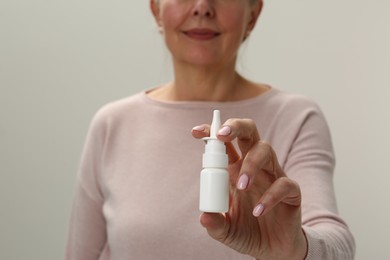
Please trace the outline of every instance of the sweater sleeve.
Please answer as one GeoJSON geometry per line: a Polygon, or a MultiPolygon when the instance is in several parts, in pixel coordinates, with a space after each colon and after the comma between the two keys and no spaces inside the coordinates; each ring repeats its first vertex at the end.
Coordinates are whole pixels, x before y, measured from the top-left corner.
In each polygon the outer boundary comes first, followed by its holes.
{"type": "Polygon", "coordinates": [[[101,259],[101,255],[106,243],[106,225],[102,210],[103,202],[103,198],[99,183],[101,156],[103,148],[104,136],[104,123],[100,116],[96,115],[91,123],[84,148],[76,184],[75,194],[70,221],[65,256],[66,260],[92,260],[101,259]]]}
{"type": "Polygon", "coordinates": [[[295,125],[290,129],[295,129],[296,131],[284,168],[287,174],[298,182],[300,186],[302,194],[302,219],[303,229],[307,238],[308,244],[308,249],[307,260],[328,260],[332,259],[347,260],[354,258],[355,246],[353,237],[346,224],[338,215],[335,194],[333,184],[333,174],[335,163],[333,150],[330,133],[325,118],[317,105],[310,101],[306,101],[310,103],[306,108],[295,114],[299,117],[291,123],[295,125]]]}

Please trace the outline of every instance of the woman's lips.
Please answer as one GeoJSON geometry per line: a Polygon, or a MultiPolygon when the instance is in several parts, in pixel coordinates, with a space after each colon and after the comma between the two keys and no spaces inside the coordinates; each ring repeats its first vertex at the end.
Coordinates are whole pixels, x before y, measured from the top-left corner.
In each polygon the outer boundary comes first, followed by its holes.
{"type": "Polygon", "coordinates": [[[190,29],[192,30],[188,30],[184,31],[184,34],[188,36],[190,38],[197,40],[204,40],[202,41],[210,40],[219,36],[221,34],[211,29],[190,29]]]}

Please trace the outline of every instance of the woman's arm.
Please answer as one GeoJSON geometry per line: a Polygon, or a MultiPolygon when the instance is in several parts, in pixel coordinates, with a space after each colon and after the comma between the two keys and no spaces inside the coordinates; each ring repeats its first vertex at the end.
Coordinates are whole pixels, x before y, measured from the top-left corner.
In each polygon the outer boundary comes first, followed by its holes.
{"type": "Polygon", "coordinates": [[[65,255],[65,260],[98,260],[106,243],[106,223],[104,218],[102,209],[103,205],[103,198],[99,183],[101,156],[104,144],[104,123],[98,113],[92,121],[87,137],[84,149],[79,171],[69,227],[67,243],[65,255]]]}
{"type": "Polygon", "coordinates": [[[300,102],[305,104],[308,108],[299,120],[300,124],[296,131],[296,136],[292,145],[285,164],[283,168],[289,176],[299,183],[302,194],[302,223],[308,242],[308,252],[307,259],[333,259],[348,260],[354,258],[355,250],[355,246],[354,239],[347,225],[339,215],[338,213],[333,181],[333,175],[335,164],[334,154],[330,132],[325,118],[319,107],[311,101],[305,100],[300,102]]]}
{"type": "MultiPolygon", "coordinates": [[[[230,247],[242,253],[261,259],[312,259],[319,260],[338,259],[342,260],[353,259],[354,255],[354,243],[353,238],[346,225],[338,215],[332,180],[334,164],[333,151],[329,133],[326,122],[318,108],[309,104],[309,109],[304,111],[302,118],[287,118],[294,124],[296,129],[285,128],[295,133],[288,155],[283,167],[280,166],[273,148],[261,139],[254,122],[247,119],[230,119],[224,125],[224,134],[218,138],[226,143],[229,156],[232,194],[230,211],[225,215],[217,214],[204,214],[200,217],[202,223],[212,237],[230,247]],[[237,139],[240,151],[236,151],[230,142],[237,139]]],[[[200,138],[208,135],[208,127],[204,126],[205,131],[193,131],[194,137],[200,138]]]]}

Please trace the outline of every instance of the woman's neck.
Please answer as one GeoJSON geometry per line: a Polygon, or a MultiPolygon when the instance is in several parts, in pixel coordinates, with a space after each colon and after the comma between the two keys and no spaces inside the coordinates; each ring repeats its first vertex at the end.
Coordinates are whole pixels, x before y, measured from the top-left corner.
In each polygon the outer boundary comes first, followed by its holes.
{"type": "Polygon", "coordinates": [[[203,67],[175,65],[174,67],[175,77],[174,81],[167,84],[149,93],[149,96],[155,99],[166,101],[210,101],[221,102],[242,100],[253,97],[260,94],[265,91],[268,87],[257,85],[245,79],[235,71],[235,68],[226,66],[222,68],[217,66],[203,67]]]}

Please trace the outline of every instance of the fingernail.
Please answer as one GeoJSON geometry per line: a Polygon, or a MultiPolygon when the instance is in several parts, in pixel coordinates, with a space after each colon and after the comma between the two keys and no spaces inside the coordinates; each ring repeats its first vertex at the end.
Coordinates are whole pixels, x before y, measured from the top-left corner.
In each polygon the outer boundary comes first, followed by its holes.
{"type": "Polygon", "coordinates": [[[226,136],[230,134],[231,132],[231,128],[229,126],[225,126],[221,128],[218,132],[219,135],[226,136]]]}
{"type": "Polygon", "coordinates": [[[237,184],[237,188],[240,190],[242,190],[246,189],[246,186],[247,188],[249,182],[249,178],[247,174],[242,174],[239,179],[237,184]]]}
{"type": "Polygon", "coordinates": [[[256,217],[259,217],[264,211],[264,205],[262,204],[260,204],[256,206],[253,211],[253,215],[256,217]]]}
{"type": "Polygon", "coordinates": [[[192,128],[192,130],[199,131],[204,131],[205,129],[205,127],[203,126],[196,126],[192,128]]]}

